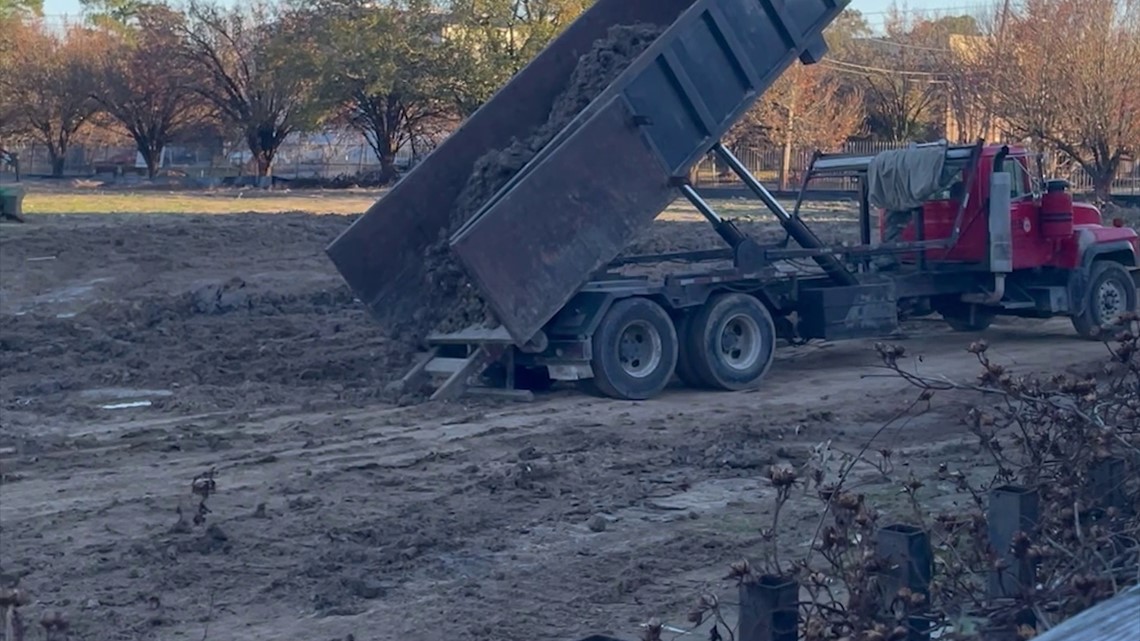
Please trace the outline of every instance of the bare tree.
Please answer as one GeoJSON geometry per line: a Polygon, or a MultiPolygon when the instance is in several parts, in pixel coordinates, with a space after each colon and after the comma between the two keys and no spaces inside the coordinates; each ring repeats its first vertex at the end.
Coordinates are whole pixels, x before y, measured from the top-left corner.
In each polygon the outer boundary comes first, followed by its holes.
{"type": "Polygon", "coordinates": [[[883,137],[896,141],[927,137],[941,128],[942,116],[938,109],[944,105],[948,65],[950,59],[949,34],[976,32],[976,26],[970,18],[958,16],[935,18],[919,14],[905,15],[893,7],[886,21],[884,38],[869,38],[862,57],[863,69],[849,64],[851,70],[864,72],[872,124],[883,137]]]}
{"type": "Polygon", "coordinates": [[[967,143],[979,138],[992,139],[1000,136],[1001,122],[995,113],[988,93],[995,63],[1001,63],[988,53],[985,38],[979,35],[951,34],[948,42],[949,50],[943,71],[945,82],[944,86],[947,105],[947,137],[958,143],[967,143]]]}
{"type": "Polygon", "coordinates": [[[6,54],[5,73],[0,74],[0,94],[4,94],[5,130],[25,132],[48,149],[53,176],[63,176],[67,152],[75,135],[88,123],[99,106],[91,97],[95,85],[84,61],[96,54],[102,41],[87,30],[79,27],[68,27],[62,35],[52,33],[39,21],[17,21],[8,29],[12,44],[11,51],[6,54]]]}
{"type": "Polygon", "coordinates": [[[202,106],[190,75],[174,54],[179,46],[178,30],[182,20],[182,16],[164,6],[148,5],[138,9],[130,28],[110,30],[104,33],[110,44],[91,59],[92,74],[96,82],[93,96],[102,108],[129,135],[146,164],[148,175],[152,179],[159,168],[162,151],[191,125],[201,118],[202,106]]]}
{"type": "Polygon", "coordinates": [[[264,2],[242,3],[228,9],[202,0],[191,0],[187,9],[187,20],[181,29],[183,57],[198,79],[194,89],[211,104],[221,118],[242,131],[260,177],[268,176],[278,149],[290,134],[309,125],[315,118],[317,78],[298,72],[295,61],[303,58],[295,48],[303,43],[292,36],[298,26],[289,22],[290,14],[280,14],[264,2]]]}
{"type": "Polygon", "coordinates": [[[796,64],[783,74],[779,80],[766,92],[757,104],[730,132],[727,142],[738,146],[745,141],[756,143],[761,142],[780,147],[782,151],[780,178],[780,189],[786,190],[789,186],[792,152],[795,147],[835,148],[859,130],[865,118],[862,99],[857,93],[844,92],[840,79],[820,65],[807,66],[796,64]]]}
{"type": "Polygon", "coordinates": [[[1012,134],[1050,145],[1081,166],[1091,176],[1096,197],[1103,202],[1109,197],[1112,183],[1124,159],[1140,151],[1140,79],[1135,64],[1140,58],[1140,3],[1136,0],[1029,0],[1015,7],[1007,2],[991,21],[989,44],[994,62],[987,92],[995,111],[1007,122],[1012,134]]]}

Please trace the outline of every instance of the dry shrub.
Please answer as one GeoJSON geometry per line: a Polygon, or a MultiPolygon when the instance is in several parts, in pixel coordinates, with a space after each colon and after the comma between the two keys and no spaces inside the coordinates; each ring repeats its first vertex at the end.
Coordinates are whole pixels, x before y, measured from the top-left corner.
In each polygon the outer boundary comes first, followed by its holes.
{"type": "MultiPolygon", "coordinates": [[[[873,439],[856,455],[837,455],[824,445],[800,471],[774,470],[768,475],[777,491],[776,520],[788,499],[788,487],[802,484],[812,499],[822,502],[822,516],[808,556],[782,565],[776,551],[777,522],[763,532],[771,548],[762,568],[755,570],[746,562],[734,564],[730,576],[740,582],[759,573],[795,577],[801,585],[800,625],[804,641],[903,641],[920,616],[943,641],[974,639],[1027,639],[1140,581],[1140,327],[1140,317],[1131,314],[1121,321],[1101,369],[1085,375],[1059,374],[1046,378],[1017,375],[991,358],[984,340],[968,346],[982,369],[976,381],[967,383],[917,376],[900,367],[905,348],[884,344],[876,346],[885,367],[921,390],[911,409],[929,401],[938,393],[963,392],[980,396],[964,418],[991,473],[983,481],[942,463],[925,478],[897,474],[890,449],[874,450],[873,439]],[[1007,485],[1038,492],[1040,517],[1036,529],[1016,533],[1010,547],[1016,562],[1035,567],[1035,580],[998,599],[986,595],[989,574],[1005,565],[989,540],[988,499],[991,491],[1007,485]],[[933,550],[933,578],[927,594],[905,588],[890,594],[884,581],[887,564],[875,548],[878,529],[892,523],[907,523],[928,532],[933,550]],[[872,506],[872,499],[851,489],[847,480],[855,464],[873,467],[899,489],[905,509],[872,506]],[[950,513],[928,508],[930,486],[951,487],[969,499],[950,513]],[[838,473],[832,477],[833,460],[839,458],[838,473]]],[[[719,612],[706,595],[689,619],[696,624],[719,612]]]]}

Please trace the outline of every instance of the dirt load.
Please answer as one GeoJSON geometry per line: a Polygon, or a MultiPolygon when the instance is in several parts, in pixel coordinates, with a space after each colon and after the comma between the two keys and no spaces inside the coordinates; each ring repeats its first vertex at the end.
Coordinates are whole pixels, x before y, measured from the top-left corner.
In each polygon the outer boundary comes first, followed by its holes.
{"type": "MultiPolygon", "coordinates": [[[[449,228],[441,231],[439,242],[429,248],[425,258],[431,294],[427,299],[427,305],[413,316],[413,325],[421,334],[426,330],[448,332],[461,330],[473,325],[494,326],[498,323],[449,247],[449,238],[521,170],[567,125],[617,78],[662,32],[658,26],[637,24],[612,26],[605,37],[595,42],[591,50],[582,56],[571,76],[566,90],[556,98],[547,121],[523,139],[514,141],[504,149],[490,151],[476,160],[472,173],[456,201],[449,228]]],[[[405,335],[409,330],[396,327],[397,335],[405,335]]]]}

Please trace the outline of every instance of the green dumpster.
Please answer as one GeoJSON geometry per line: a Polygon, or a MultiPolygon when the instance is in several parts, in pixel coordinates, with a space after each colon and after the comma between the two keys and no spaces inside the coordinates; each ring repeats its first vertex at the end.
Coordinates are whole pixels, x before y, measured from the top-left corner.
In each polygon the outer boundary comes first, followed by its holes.
{"type": "Polygon", "coordinates": [[[20,222],[24,221],[22,210],[22,204],[25,193],[24,188],[19,185],[0,185],[0,218],[12,219],[20,222]]]}

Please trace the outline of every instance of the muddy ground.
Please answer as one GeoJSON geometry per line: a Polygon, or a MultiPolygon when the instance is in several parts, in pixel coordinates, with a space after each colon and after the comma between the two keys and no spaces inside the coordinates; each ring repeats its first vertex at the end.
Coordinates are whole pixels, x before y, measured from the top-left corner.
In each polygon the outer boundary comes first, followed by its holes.
{"type": "MultiPolygon", "coordinates": [[[[914,398],[916,392],[878,370],[870,341],[781,348],[765,387],[749,394],[699,393],[677,388],[650,402],[622,403],[563,388],[522,405],[468,401],[398,407],[384,401],[383,385],[403,373],[407,356],[387,343],[321,252],[350,221],[345,216],[279,215],[33,217],[29,224],[0,227],[0,581],[15,580],[31,595],[26,620],[57,608],[67,615],[76,639],[377,640],[499,639],[574,640],[601,631],[637,639],[639,623],[653,616],[682,628],[690,601],[703,590],[720,590],[728,562],[760,554],[760,528],[769,526],[773,494],[764,475],[772,463],[803,463],[818,442],[854,452],[914,398]],[[192,478],[215,468],[217,489],[200,524],[192,478]]],[[[967,471],[986,469],[960,425],[964,398],[936,397],[932,409],[892,425],[879,436],[898,452],[898,464],[921,475],[946,461],[967,471]]],[[[1104,359],[1104,345],[1077,340],[1067,321],[998,323],[988,334],[994,356],[1020,373],[1087,368],[1104,359]]],[[[965,347],[975,336],[950,333],[935,319],[909,326],[902,342],[919,370],[968,380],[977,369],[965,347]]],[[[781,539],[788,555],[802,552],[817,524],[815,505],[795,502],[781,518],[781,539]]],[[[657,226],[648,241],[654,249],[705,246],[706,225],[675,220],[657,226]]],[[[869,477],[864,491],[892,498],[898,488],[869,477]]],[[[953,501],[952,488],[931,484],[931,500],[953,501]]]]}

